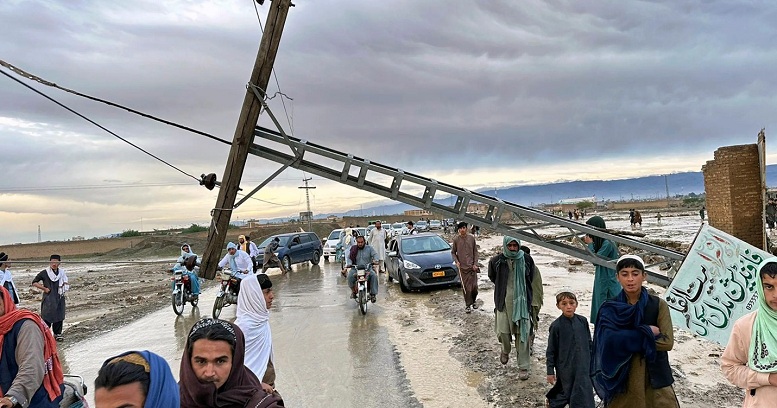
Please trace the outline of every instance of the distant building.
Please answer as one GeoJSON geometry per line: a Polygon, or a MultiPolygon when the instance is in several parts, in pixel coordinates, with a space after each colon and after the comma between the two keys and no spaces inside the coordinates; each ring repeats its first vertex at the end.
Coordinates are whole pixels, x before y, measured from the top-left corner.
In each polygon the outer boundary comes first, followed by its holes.
{"type": "Polygon", "coordinates": [[[559,200],[558,205],[556,208],[559,211],[564,212],[573,211],[578,208],[578,204],[585,202],[591,202],[595,207],[597,202],[595,195],[590,197],[585,197],[571,198],[559,200]]]}
{"type": "Polygon", "coordinates": [[[480,203],[471,203],[467,205],[467,213],[478,214],[484,214],[488,211],[489,205],[480,203]]]}
{"type": "Polygon", "coordinates": [[[430,211],[422,209],[414,209],[412,210],[408,210],[404,211],[404,215],[410,217],[430,216],[433,215],[430,211]]]}

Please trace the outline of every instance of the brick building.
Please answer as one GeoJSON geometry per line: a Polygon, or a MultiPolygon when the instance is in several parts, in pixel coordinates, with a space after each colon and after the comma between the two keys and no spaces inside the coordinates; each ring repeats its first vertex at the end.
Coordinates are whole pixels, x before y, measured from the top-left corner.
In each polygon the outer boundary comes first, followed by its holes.
{"type": "Polygon", "coordinates": [[[763,197],[764,193],[759,148],[757,144],[720,147],[714,153],[714,159],[702,166],[706,194],[707,214],[709,224],[759,248],[765,248],[765,231],[763,217],[764,206],[763,197]]]}

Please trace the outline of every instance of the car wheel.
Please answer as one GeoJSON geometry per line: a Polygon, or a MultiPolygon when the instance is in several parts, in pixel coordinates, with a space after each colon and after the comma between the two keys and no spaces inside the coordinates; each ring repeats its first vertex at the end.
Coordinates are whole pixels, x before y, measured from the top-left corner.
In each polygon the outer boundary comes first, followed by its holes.
{"type": "Polygon", "coordinates": [[[283,258],[281,261],[283,265],[285,270],[288,272],[291,270],[291,261],[289,256],[287,255],[283,257],[283,258]]]}
{"type": "Polygon", "coordinates": [[[410,292],[410,289],[405,285],[404,281],[401,276],[398,279],[398,280],[400,287],[401,292],[406,293],[410,292]]]}
{"type": "Polygon", "coordinates": [[[318,251],[315,251],[313,255],[313,257],[310,261],[312,265],[318,265],[320,261],[320,255],[318,251]]]}

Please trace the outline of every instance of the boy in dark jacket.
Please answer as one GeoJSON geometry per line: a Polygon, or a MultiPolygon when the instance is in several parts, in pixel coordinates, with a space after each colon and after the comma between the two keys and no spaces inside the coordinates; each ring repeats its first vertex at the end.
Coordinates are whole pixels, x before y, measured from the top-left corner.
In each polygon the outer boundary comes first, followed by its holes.
{"type": "Polygon", "coordinates": [[[594,407],[593,385],[590,377],[590,362],[592,341],[589,325],[586,318],[575,313],[578,303],[575,295],[570,292],[562,292],[556,295],[556,305],[563,313],[550,326],[546,355],[547,377],[548,383],[554,385],[547,394],[549,408],[560,408],[565,406],[585,408],[594,407]]]}

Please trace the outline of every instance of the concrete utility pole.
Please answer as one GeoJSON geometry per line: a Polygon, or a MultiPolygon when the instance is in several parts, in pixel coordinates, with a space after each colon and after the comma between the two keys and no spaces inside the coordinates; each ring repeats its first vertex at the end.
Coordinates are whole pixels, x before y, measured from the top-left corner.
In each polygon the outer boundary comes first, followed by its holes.
{"type": "MultiPolygon", "coordinates": [[[[201,265],[202,276],[207,279],[214,279],[217,266],[226,238],[226,234],[247,158],[254,136],[254,130],[261,112],[262,104],[256,97],[251,89],[247,89],[222,180],[215,208],[212,211],[212,221],[209,229],[208,238],[201,265]]],[[[268,4],[270,8],[255,64],[250,79],[250,83],[262,90],[266,91],[271,75],[274,63],[291,0],[275,0],[268,4]]]]}
{"type": "Polygon", "coordinates": [[[308,181],[312,180],[312,178],[304,178],[303,181],[305,185],[303,188],[303,186],[297,187],[301,189],[305,189],[307,204],[307,213],[308,227],[308,231],[312,231],[312,214],[310,206],[309,191],[311,189],[315,189],[315,186],[308,186],[308,181]]]}

